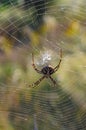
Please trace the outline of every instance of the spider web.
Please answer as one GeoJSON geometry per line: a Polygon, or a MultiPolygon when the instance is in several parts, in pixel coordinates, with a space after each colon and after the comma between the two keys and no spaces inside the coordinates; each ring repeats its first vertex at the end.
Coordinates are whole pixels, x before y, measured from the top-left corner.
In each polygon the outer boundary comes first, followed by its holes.
{"type": "Polygon", "coordinates": [[[86,63],[85,59],[86,55],[86,19],[86,10],[85,8],[86,4],[85,0],[69,0],[71,1],[63,0],[43,0],[39,0],[39,5],[35,6],[41,7],[36,10],[34,6],[37,1],[32,0],[28,0],[25,5],[23,0],[19,1],[7,0],[4,4],[0,3],[0,123],[0,129],[3,130],[39,130],[85,130],[86,128],[86,86],[86,63]],[[41,70],[46,64],[54,66],[58,64],[60,58],[59,53],[60,48],[62,48],[63,52],[62,62],[58,72],[51,76],[58,82],[56,88],[51,81],[47,79],[43,80],[39,85],[29,89],[29,85],[32,84],[39,79],[42,75],[37,74],[31,66],[32,62],[31,54],[33,51],[36,65],[41,70]],[[46,24],[47,32],[45,35],[41,35],[41,30],[38,29],[46,24]],[[40,35],[40,41],[36,46],[33,40],[40,35]],[[41,18],[43,14],[43,20],[41,18]]]}

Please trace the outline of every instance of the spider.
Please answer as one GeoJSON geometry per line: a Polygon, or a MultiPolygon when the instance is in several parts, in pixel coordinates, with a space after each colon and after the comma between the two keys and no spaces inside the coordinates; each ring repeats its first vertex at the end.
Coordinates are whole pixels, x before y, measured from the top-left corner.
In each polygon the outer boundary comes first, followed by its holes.
{"type": "Polygon", "coordinates": [[[59,69],[62,59],[62,49],[60,49],[60,59],[58,65],[55,67],[54,68],[49,65],[48,67],[48,65],[44,67],[40,70],[37,68],[34,62],[34,56],[32,52],[32,65],[35,71],[38,73],[43,75],[41,78],[31,85],[30,86],[30,87],[34,87],[40,84],[41,81],[45,78],[49,78],[52,82],[54,85],[55,87],[56,83],[56,81],[50,76],[53,74],[59,69]]]}

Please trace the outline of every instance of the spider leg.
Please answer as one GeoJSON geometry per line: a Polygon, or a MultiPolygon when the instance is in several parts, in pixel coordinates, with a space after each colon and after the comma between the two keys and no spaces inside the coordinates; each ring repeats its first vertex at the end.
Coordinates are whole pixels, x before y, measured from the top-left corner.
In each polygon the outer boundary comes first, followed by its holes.
{"type": "Polygon", "coordinates": [[[62,59],[62,49],[60,49],[60,59],[58,64],[54,69],[54,73],[59,69],[62,59]]]}
{"type": "Polygon", "coordinates": [[[57,85],[55,80],[50,76],[49,77],[52,82],[53,82],[54,86],[56,86],[57,85]]]}
{"type": "Polygon", "coordinates": [[[35,87],[46,77],[44,76],[42,77],[34,83],[31,85],[28,86],[30,87],[35,87]]]}
{"type": "Polygon", "coordinates": [[[32,65],[34,69],[37,73],[41,73],[41,71],[37,69],[37,67],[35,65],[34,60],[34,56],[32,52],[32,65]]]}

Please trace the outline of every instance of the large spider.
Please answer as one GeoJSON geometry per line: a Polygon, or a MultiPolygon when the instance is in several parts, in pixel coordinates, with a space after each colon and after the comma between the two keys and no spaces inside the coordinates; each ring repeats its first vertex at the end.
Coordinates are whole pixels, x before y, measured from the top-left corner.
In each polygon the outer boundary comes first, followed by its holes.
{"type": "Polygon", "coordinates": [[[30,86],[30,87],[34,87],[38,85],[44,78],[50,78],[51,82],[52,81],[55,87],[56,83],[56,81],[50,76],[53,74],[59,69],[62,59],[62,49],[60,49],[60,58],[59,62],[57,66],[53,68],[54,67],[48,66],[48,65],[44,67],[40,70],[37,68],[34,62],[34,56],[32,53],[32,60],[33,64],[32,65],[35,71],[38,73],[43,75],[41,78],[31,85],[30,86]]]}

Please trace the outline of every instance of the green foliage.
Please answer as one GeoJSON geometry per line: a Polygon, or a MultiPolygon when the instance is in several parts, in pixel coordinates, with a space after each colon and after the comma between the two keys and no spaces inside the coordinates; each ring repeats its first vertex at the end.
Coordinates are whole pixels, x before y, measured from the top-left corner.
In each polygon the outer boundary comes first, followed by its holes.
{"type": "Polygon", "coordinates": [[[15,4],[13,5],[17,4],[18,0],[2,0],[0,1],[2,5],[3,3],[4,5],[5,6],[10,5],[15,4]]]}

